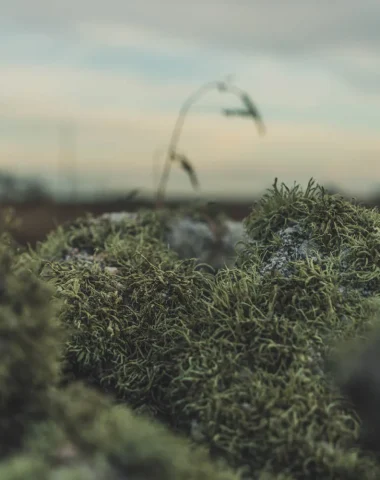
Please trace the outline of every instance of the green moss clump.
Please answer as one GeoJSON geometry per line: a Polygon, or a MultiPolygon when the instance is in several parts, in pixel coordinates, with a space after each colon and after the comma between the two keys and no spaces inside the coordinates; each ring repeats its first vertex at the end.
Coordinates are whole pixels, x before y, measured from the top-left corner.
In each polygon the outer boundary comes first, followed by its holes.
{"type": "MultiPolygon", "coordinates": [[[[165,417],[169,408],[164,399],[167,384],[179,372],[174,358],[180,359],[188,347],[191,325],[186,325],[185,320],[198,308],[204,308],[204,299],[211,296],[212,277],[195,270],[195,261],[179,261],[177,255],[152,234],[149,218],[144,220],[126,219],[119,226],[120,230],[102,237],[103,249],[96,244],[95,254],[89,262],[86,257],[73,257],[66,261],[59,260],[42,262],[41,275],[55,285],[59,296],[65,304],[59,315],[69,334],[66,350],[66,373],[73,377],[101,387],[104,391],[114,392],[136,409],[149,403],[152,413],[165,417]],[[150,400],[154,396],[157,400],[154,406],[150,400]]],[[[80,223],[80,234],[69,228],[64,239],[62,231],[57,232],[61,244],[79,245],[71,239],[81,237],[80,244],[88,249],[96,233],[92,233],[89,241],[83,233],[89,227],[84,220],[84,226],[80,223]]],[[[46,244],[41,245],[42,258],[58,244],[53,234],[46,244]]],[[[100,230],[109,228],[100,226],[100,230]]]]}
{"type": "Polygon", "coordinates": [[[117,234],[122,237],[124,236],[163,240],[166,228],[164,220],[169,213],[165,210],[157,213],[147,210],[142,210],[136,214],[127,214],[117,221],[113,221],[112,216],[106,216],[100,217],[101,221],[92,214],[87,214],[84,218],[80,218],[73,222],[69,222],[58,227],[55,231],[48,235],[47,241],[39,242],[36,249],[38,253],[37,258],[47,259],[51,260],[56,259],[61,259],[72,250],[76,249],[89,254],[93,254],[98,250],[103,250],[106,243],[117,234]]]}
{"type": "Polygon", "coordinates": [[[49,390],[58,381],[60,369],[59,351],[62,345],[62,334],[58,321],[54,318],[53,289],[46,285],[27,269],[11,244],[3,237],[0,246],[0,428],[2,433],[0,443],[0,456],[18,447],[24,431],[28,424],[43,415],[47,407],[49,390]]]}
{"type": "MultiPolygon", "coordinates": [[[[56,256],[49,262],[45,253],[56,251],[57,242],[73,244],[62,230],[59,237],[52,236],[40,250],[45,259],[42,274],[57,286],[65,304],[60,317],[70,334],[66,350],[67,365],[72,374],[107,391],[114,391],[134,409],[143,408],[207,448],[213,456],[225,458],[232,467],[244,467],[248,478],[301,479],[380,479],[380,462],[359,446],[360,421],[352,405],[348,404],[332,381],[325,360],[336,342],[363,335],[380,314],[380,309],[371,299],[379,293],[380,280],[379,259],[376,241],[380,226],[380,215],[327,193],[311,181],[304,193],[300,188],[275,187],[245,221],[249,240],[240,255],[235,269],[223,269],[214,278],[196,271],[192,262],[180,262],[156,234],[150,236],[139,218],[104,227],[98,222],[99,231],[111,229],[96,245],[91,261],[74,256],[64,261],[56,256]]],[[[97,237],[96,230],[85,233],[79,221],[69,238],[81,238],[81,247],[90,248],[97,237]]],[[[158,217],[152,214],[147,223],[159,224],[158,217]]]]}
{"type": "Polygon", "coordinates": [[[282,228],[293,226],[303,220],[313,233],[313,237],[331,249],[340,246],[342,240],[354,235],[357,239],[363,235],[367,237],[370,232],[374,222],[378,216],[376,209],[371,210],[354,204],[346,200],[340,195],[329,195],[325,188],[315,183],[313,179],[310,180],[305,191],[298,185],[290,188],[283,184],[278,188],[276,179],[271,189],[262,198],[245,221],[247,232],[252,239],[271,242],[275,232],[282,228]]]}
{"type": "MultiPolygon", "coordinates": [[[[198,317],[198,329],[203,332],[203,341],[193,342],[191,351],[181,364],[181,373],[169,386],[168,403],[174,406],[173,422],[191,435],[193,422],[213,454],[227,458],[232,466],[246,465],[251,476],[269,467],[273,474],[290,474],[297,478],[372,478],[373,471],[380,475],[380,466],[376,461],[359,450],[358,443],[360,423],[354,409],[343,402],[340,394],[324,373],[323,355],[329,351],[322,335],[330,329],[343,339],[347,333],[341,323],[335,327],[333,315],[323,326],[322,315],[315,326],[291,310],[287,313],[276,313],[266,305],[269,295],[247,273],[237,270],[219,274],[214,292],[214,303],[209,316],[198,317]]],[[[358,329],[367,322],[371,309],[362,305],[362,316],[355,317],[358,329]]],[[[282,283],[281,291],[292,288],[282,283]]],[[[318,296],[313,308],[320,308],[318,296]]]]}
{"type": "Polygon", "coordinates": [[[378,372],[378,368],[380,357],[380,326],[378,317],[374,327],[367,334],[365,338],[356,338],[348,342],[344,343],[334,351],[330,358],[330,367],[335,379],[341,390],[351,403],[360,417],[362,430],[361,443],[364,447],[378,453],[380,448],[380,415],[378,406],[380,401],[380,378],[378,372]]]}
{"type": "Polygon", "coordinates": [[[30,256],[16,253],[4,237],[0,249],[0,429],[0,478],[4,480],[110,479],[153,480],[238,480],[239,476],[234,474],[223,464],[211,464],[206,450],[192,447],[188,441],[172,435],[161,425],[136,416],[123,406],[117,405],[106,397],[77,383],[62,388],[62,358],[61,351],[65,338],[62,326],[56,316],[60,304],[54,296],[54,289],[34,274],[35,262],[27,263],[30,256]]]}
{"type": "Polygon", "coordinates": [[[7,480],[53,480],[60,479],[91,480],[95,478],[101,480],[128,478],[134,480],[239,480],[239,475],[233,473],[224,465],[211,464],[205,450],[191,448],[187,440],[172,435],[162,426],[135,416],[124,407],[115,405],[109,400],[95,392],[78,384],[73,384],[69,388],[57,392],[52,398],[52,415],[49,421],[38,425],[25,440],[24,451],[16,456],[0,464],[0,478],[7,480]]]}

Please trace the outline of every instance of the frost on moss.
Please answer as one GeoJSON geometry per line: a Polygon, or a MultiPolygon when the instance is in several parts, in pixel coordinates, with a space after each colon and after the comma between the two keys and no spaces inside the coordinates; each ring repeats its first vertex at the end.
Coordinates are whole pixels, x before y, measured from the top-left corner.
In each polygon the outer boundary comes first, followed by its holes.
{"type": "Polygon", "coordinates": [[[379,294],[379,214],[327,193],[324,189],[311,181],[306,190],[277,185],[264,197],[245,222],[248,238],[233,269],[222,269],[215,277],[197,271],[193,262],[182,262],[159,237],[161,221],[152,213],[114,223],[84,225],[80,220],[75,226],[52,235],[37,253],[43,258],[41,275],[56,285],[64,304],[59,317],[70,333],[66,350],[67,372],[109,392],[114,392],[134,409],[142,408],[209,449],[212,455],[226,459],[232,467],[245,467],[248,478],[295,479],[380,479],[380,463],[360,446],[360,422],[354,407],[345,400],[333,381],[326,361],[338,342],[365,335],[380,313],[374,297],[379,294]],[[62,245],[79,248],[76,253],[64,252],[62,245]]]}

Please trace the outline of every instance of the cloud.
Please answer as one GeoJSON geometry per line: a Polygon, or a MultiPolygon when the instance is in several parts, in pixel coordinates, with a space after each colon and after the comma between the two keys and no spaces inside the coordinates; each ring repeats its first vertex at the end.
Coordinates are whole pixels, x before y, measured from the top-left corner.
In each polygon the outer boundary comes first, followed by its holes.
{"type": "Polygon", "coordinates": [[[77,25],[78,36],[84,43],[94,46],[100,46],[105,45],[112,48],[123,48],[131,50],[137,50],[140,52],[153,52],[164,56],[177,57],[184,55],[199,55],[202,51],[201,46],[187,42],[177,37],[173,38],[165,34],[158,33],[151,29],[145,27],[128,24],[123,26],[119,24],[91,23],[84,22],[77,25]]]}
{"type": "MultiPolygon", "coordinates": [[[[163,82],[142,74],[79,67],[40,65],[28,66],[0,65],[0,118],[27,118],[31,121],[55,122],[70,119],[81,124],[117,125],[121,123],[127,128],[131,128],[136,119],[145,114],[169,114],[173,122],[183,101],[201,84],[192,77],[188,80],[163,82]]],[[[290,65],[283,62],[274,62],[264,57],[258,58],[255,65],[248,65],[239,58],[226,57],[226,65],[235,69],[242,81],[237,83],[251,95],[261,111],[268,126],[277,121],[328,123],[332,126],[339,125],[349,128],[360,128],[375,129],[380,127],[380,96],[374,96],[367,100],[364,96],[353,95],[352,91],[330,74],[311,67],[303,69],[300,64],[294,63],[290,65]]],[[[212,92],[204,96],[192,107],[191,116],[211,115],[213,119],[219,117],[222,107],[239,107],[239,100],[231,95],[212,92]]],[[[230,118],[229,123],[235,123],[239,119],[230,118]]]]}
{"type": "Polygon", "coordinates": [[[38,66],[0,66],[0,114],[9,116],[24,115],[39,117],[54,118],[76,117],[91,120],[91,116],[100,116],[107,121],[107,112],[111,112],[118,117],[123,117],[130,112],[149,110],[153,111],[161,109],[165,105],[174,103],[176,109],[185,96],[191,91],[192,85],[184,83],[178,85],[166,84],[158,84],[142,75],[120,74],[107,71],[94,71],[90,69],[62,67],[38,66]]]}
{"type": "Polygon", "coordinates": [[[380,3],[376,0],[364,0],[360,2],[352,0],[337,0],[333,2],[326,0],[289,0],[285,2],[281,0],[221,0],[217,3],[211,0],[205,0],[201,2],[189,2],[182,0],[167,0],[143,2],[127,2],[120,0],[110,0],[106,2],[98,0],[68,0],[64,2],[13,0],[2,7],[4,19],[23,26],[52,29],[58,27],[75,30],[80,23],[109,24],[118,24],[123,27],[138,26],[163,34],[180,38],[184,41],[219,46],[224,49],[230,47],[240,50],[251,51],[255,49],[273,53],[309,52],[341,45],[359,45],[378,49],[380,41],[378,22],[380,11],[380,3]]]}
{"type": "Polygon", "coordinates": [[[380,66],[378,50],[367,49],[357,46],[343,46],[339,49],[333,49],[324,55],[324,63],[329,70],[334,73],[337,79],[354,88],[354,89],[365,93],[367,97],[375,97],[380,98],[380,66]]]}
{"type": "MultiPolygon", "coordinates": [[[[291,61],[295,59],[308,65],[314,62],[322,70],[328,71],[351,86],[371,95],[379,90],[380,67],[376,57],[380,47],[380,2],[376,0],[336,0],[332,2],[325,0],[265,0],[229,0],[194,2],[179,0],[167,0],[143,2],[127,2],[120,0],[67,0],[63,3],[44,0],[14,0],[2,6],[2,36],[10,32],[17,43],[16,32],[33,32],[71,43],[69,53],[74,56],[75,45],[82,59],[91,58],[91,53],[102,46],[108,48],[104,55],[112,56],[111,49],[119,50],[121,59],[133,66],[127,55],[133,52],[160,56],[163,63],[166,57],[179,62],[177,73],[188,65],[190,69],[186,74],[199,72],[202,63],[207,70],[210,61],[213,69],[219,73],[218,66],[222,56],[243,56],[246,62],[255,63],[257,57],[265,56],[273,61],[291,61]],[[196,63],[197,55],[201,60],[196,63]]],[[[162,70],[170,68],[170,63],[162,64],[162,70]]],[[[153,62],[154,57],[149,57],[146,63],[153,62]]]]}

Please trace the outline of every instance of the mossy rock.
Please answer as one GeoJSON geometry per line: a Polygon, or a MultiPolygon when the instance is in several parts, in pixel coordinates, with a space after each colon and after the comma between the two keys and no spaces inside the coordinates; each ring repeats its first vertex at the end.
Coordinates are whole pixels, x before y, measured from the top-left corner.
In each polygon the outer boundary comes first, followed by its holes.
{"type": "Polygon", "coordinates": [[[65,303],[59,315],[69,334],[66,350],[66,372],[115,395],[134,410],[144,410],[164,422],[173,430],[183,433],[209,450],[212,456],[226,459],[233,468],[244,467],[247,478],[304,479],[380,479],[380,462],[360,445],[360,423],[356,410],[341,395],[326,361],[338,344],[352,338],[364,337],[380,316],[378,297],[380,282],[378,246],[380,226],[380,213],[331,195],[311,181],[305,191],[298,187],[274,186],[245,221],[248,240],[239,254],[235,268],[224,268],[215,276],[196,270],[195,262],[182,260],[164,243],[159,213],[146,212],[114,224],[81,220],[53,234],[37,251],[35,258],[43,277],[58,288],[58,297],[65,303]],[[65,260],[64,247],[81,249],[65,260]]]}

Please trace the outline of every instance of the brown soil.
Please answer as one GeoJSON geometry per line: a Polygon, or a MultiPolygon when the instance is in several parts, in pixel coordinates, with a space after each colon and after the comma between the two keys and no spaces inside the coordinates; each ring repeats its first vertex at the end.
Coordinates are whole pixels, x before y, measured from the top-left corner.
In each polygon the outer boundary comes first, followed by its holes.
{"type": "MultiPolygon", "coordinates": [[[[0,212],[5,208],[12,207],[17,218],[21,220],[21,224],[18,230],[12,232],[16,240],[23,245],[29,244],[33,246],[39,241],[43,241],[47,234],[59,225],[65,222],[70,221],[89,212],[98,215],[107,212],[129,211],[132,212],[142,207],[146,207],[152,208],[153,204],[148,201],[134,201],[132,202],[114,201],[112,202],[86,203],[70,204],[48,202],[40,203],[4,204],[0,206],[0,212]]],[[[253,202],[247,203],[227,202],[218,203],[218,208],[228,215],[231,219],[238,220],[242,220],[250,212],[253,202]]],[[[178,206],[180,202],[168,202],[166,206],[173,207],[178,206]]]]}

